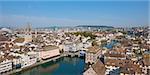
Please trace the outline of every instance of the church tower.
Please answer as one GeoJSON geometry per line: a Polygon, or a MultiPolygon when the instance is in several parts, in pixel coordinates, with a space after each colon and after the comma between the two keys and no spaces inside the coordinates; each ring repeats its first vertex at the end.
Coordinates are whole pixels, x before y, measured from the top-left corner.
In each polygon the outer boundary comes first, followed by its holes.
{"type": "Polygon", "coordinates": [[[27,25],[24,30],[25,30],[25,36],[24,34],[25,42],[31,42],[32,40],[32,31],[31,24],[29,23],[27,23],[27,25]]]}
{"type": "Polygon", "coordinates": [[[31,35],[32,34],[31,31],[32,31],[31,24],[29,23],[27,23],[26,31],[26,35],[31,35]]]}

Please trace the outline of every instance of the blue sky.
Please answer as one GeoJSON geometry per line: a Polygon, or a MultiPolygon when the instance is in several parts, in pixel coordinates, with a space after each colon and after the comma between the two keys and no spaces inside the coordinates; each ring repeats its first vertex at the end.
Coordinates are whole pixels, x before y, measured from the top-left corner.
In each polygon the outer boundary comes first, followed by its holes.
{"type": "Polygon", "coordinates": [[[149,17],[148,13],[149,13],[148,9],[149,9],[148,1],[23,1],[25,2],[21,1],[22,2],[17,1],[9,2],[11,1],[7,1],[3,2],[0,2],[0,26],[6,26],[17,27],[21,27],[29,22],[31,23],[33,27],[40,27],[59,26],[74,26],[82,24],[101,25],[108,25],[118,27],[122,26],[123,27],[140,26],[144,26],[149,24],[149,17]]]}

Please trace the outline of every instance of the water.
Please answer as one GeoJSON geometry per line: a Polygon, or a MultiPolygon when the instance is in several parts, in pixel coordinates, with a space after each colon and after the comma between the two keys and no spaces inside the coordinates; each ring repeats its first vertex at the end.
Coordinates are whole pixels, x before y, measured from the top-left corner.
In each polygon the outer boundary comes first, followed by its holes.
{"type": "Polygon", "coordinates": [[[84,59],[73,57],[75,58],[66,57],[62,57],[64,58],[61,58],[54,62],[48,62],[46,63],[33,68],[25,71],[24,72],[20,72],[13,75],[82,75],[82,74],[84,70],[85,65],[84,60],[84,59]]]}
{"type": "Polygon", "coordinates": [[[105,45],[106,48],[111,49],[112,49],[115,44],[117,44],[117,41],[113,40],[111,42],[105,45]]]}

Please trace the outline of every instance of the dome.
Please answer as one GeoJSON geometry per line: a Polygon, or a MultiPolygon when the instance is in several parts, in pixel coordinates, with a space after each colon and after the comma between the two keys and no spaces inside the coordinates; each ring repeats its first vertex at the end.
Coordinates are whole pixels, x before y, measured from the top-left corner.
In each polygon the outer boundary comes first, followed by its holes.
{"type": "Polygon", "coordinates": [[[10,29],[6,28],[2,28],[1,31],[5,31],[11,33],[12,31],[10,29]]]}

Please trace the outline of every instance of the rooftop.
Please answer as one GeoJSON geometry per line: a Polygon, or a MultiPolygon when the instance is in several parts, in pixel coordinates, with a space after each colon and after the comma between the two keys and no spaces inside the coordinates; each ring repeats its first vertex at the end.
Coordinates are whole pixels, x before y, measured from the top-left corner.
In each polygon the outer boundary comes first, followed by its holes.
{"type": "Polygon", "coordinates": [[[52,50],[57,49],[60,47],[53,45],[47,45],[41,48],[46,51],[48,50],[52,50]]]}
{"type": "Polygon", "coordinates": [[[23,38],[17,38],[12,42],[18,43],[22,43],[26,40],[23,38]]]}
{"type": "Polygon", "coordinates": [[[141,74],[142,73],[142,69],[139,67],[141,66],[135,63],[131,60],[121,60],[113,59],[109,59],[105,61],[105,65],[110,66],[114,66],[121,67],[121,73],[123,73],[132,74],[136,72],[141,74]]]}
{"type": "Polygon", "coordinates": [[[150,54],[145,54],[143,59],[144,65],[149,66],[150,66],[150,54]]]}
{"type": "Polygon", "coordinates": [[[6,60],[11,60],[15,58],[18,59],[20,57],[16,56],[9,55],[5,55],[1,57],[0,58],[0,63],[6,60]]]}
{"type": "Polygon", "coordinates": [[[0,41],[9,41],[9,38],[5,36],[0,34],[0,41]]]}
{"type": "Polygon", "coordinates": [[[106,71],[105,65],[99,60],[94,64],[92,66],[93,70],[98,74],[96,75],[104,75],[105,73],[105,69],[106,71]]]}
{"type": "Polygon", "coordinates": [[[92,46],[87,48],[89,50],[86,52],[93,53],[97,53],[100,49],[100,47],[96,46],[92,46]]]}
{"type": "Polygon", "coordinates": [[[125,58],[125,55],[123,54],[118,54],[108,53],[103,54],[107,57],[116,57],[117,59],[117,57],[121,58],[125,58]]]}

